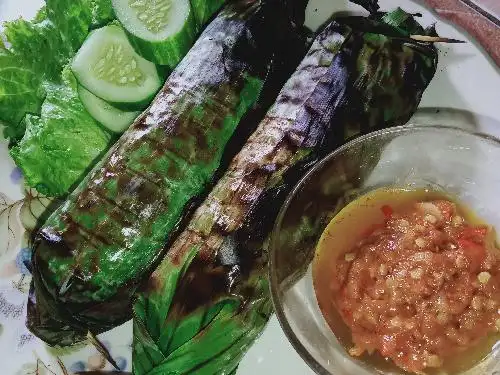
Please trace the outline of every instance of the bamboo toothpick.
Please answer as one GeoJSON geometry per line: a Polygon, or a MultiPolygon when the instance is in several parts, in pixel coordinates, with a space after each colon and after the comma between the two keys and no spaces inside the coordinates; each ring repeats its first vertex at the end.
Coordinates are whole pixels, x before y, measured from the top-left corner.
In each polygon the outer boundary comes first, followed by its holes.
{"type": "Polygon", "coordinates": [[[89,341],[105,358],[117,371],[120,371],[120,369],[115,361],[112,357],[109,351],[91,331],[88,331],[87,336],[87,337],[89,341]]]}
{"type": "Polygon", "coordinates": [[[436,36],[416,35],[410,35],[410,39],[423,42],[434,42],[455,43],[465,43],[467,42],[461,40],[436,36]]]}

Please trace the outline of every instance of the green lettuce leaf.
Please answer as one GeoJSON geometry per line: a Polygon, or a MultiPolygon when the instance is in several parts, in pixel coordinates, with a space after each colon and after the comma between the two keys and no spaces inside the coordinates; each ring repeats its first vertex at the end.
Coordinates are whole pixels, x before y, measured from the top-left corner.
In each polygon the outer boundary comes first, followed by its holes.
{"type": "Polygon", "coordinates": [[[54,25],[59,32],[63,46],[62,51],[67,51],[67,58],[72,57],[76,51],[80,48],[83,42],[89,33],[92,23],[92,8],[93,4],[91,0],[46,0],[46,9],[47,17],[54,25]]]}
{"type": "Polygon", "coordinates": [[[92,27],[96,28],[107,24],[116,18],[113,9],[111,0],[92,0],[92,27]]]}
{"type": "Polygon", "coordinates": [[[24,126],[18,123],[22,120],[25,113],[38,112],[43,98],[40,88],[41,83],[38,76],[30,69],[25,67],[18,62],[18,58],[8,50],[0,48],[0,120],[7,125],[4,129],[4,135],[9,139],[18,139],[22,137],[24,133],[24,126]],[[17,126],[9,126],[9,124],[17,124],[17,126]]]}
{"type": "Polygon", "coordinates": [[[24,133],[24,128],[22,120],[27,113],[39,114],[43,100],[53,83],[61,84],[61,71],[78,50],[92,28],[113,19],[111,0],[47,0],[45,5],[30,22],[22,19],[4,23],[4,34],[8,46],[0,45],[0,121],[6,124],[4,135],[14,143],[21,139],[24,133]]]}
{"type": "Polygon", "coordinates": [[[20,142],[11,149],[10,153],[17,165],[22,169],[27,184],[36,188],[40,193],[50,196],[58,196],[65,195],[75,183],[79,182],[88,169],[101,154],[106,151],[112,139],[112,135],[95,121],[85,109],[78,96],[76,79],[67,67],[63,71],[61,83],[50,83],[45,85],[47,96],[42,105],[40,116],[27,114],[20,124],[26,128],[26,133],[20,142]]]}

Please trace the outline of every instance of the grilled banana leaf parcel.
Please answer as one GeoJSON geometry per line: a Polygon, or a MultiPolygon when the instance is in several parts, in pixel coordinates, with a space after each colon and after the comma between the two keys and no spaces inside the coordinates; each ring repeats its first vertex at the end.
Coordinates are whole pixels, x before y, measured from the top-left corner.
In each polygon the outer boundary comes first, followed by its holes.
{"type": "Polygon", "coordinates": [[[163,256],[164,245],[174,234],[181,220],[193,212],[191,208],[221,172],[254,129],[276,97],[280,89],[306,52],[305,44],[281,1],[244,1],[233,2],[211,22],[192,49],[171,75],[149,109],[142,114],[70,196],[68,200],[51,215],[35,236],[33,259],[34,286],[29,300],[27,325],[32,332],[49,344],[67,345],[84,338],[88,331],[95,334],[114,327],[131,318],[131,298],[140,282],[149,276],[163,256]]]}
{"type": "Polygon", "coordinates": [[[415,111],[422,94],[436,71],[437,53],[432,45],[412,42],[407,34],[434,33],[420,27],[411,16],[398,9],[392,13],[375,15],[369,18],[346,18],[342,23],[333,21],[317,37],[306,57],[284,87],[273,106],[243,148],[233,160],[228,170],[193,216],[192,220],[169,249],[165,258],[151,276],[147,287],[134,306],[133,368],[136,375],[169,374],[224,375],[233,372],[245,352],[262,330],[272,311],[268,288],[266,242],[277,213],[286,196],[311,165],[352,135],[405,123],[415,111]],[[379,31],[388,29],[396,36],[387,36],[379,31]]]}

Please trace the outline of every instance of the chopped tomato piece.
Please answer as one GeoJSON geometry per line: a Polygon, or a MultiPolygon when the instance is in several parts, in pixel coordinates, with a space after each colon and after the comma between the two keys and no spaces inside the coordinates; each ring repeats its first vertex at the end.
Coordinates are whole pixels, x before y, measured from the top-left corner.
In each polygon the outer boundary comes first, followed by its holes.
{"type": "Polygon", "coordinates": [[[480,265],[484,260],[486,256],[486,249],[482,246],[474,242],[467,239],[462,238],[458,240],[459,246],[464,250],[464,254],[469,260],[471,266],[471,270],[475,271],[475,270],[479,269],[480,265]]]}
{"type": "Polygon", "coordinates": [[[394,211],[393,210],[389,205],[383,205],[381,208],[381,210],[385,217],[388,218],[392,217],[394,211]]]}
{"type": "Polygon", "coordinates": [[[467,227],[463,229],[460,235],[460,238],[470,240],[470,241],[482,243],[484,239],[488,232],[488,227],[486,226],[483,226],[479,227],[467,227]]]}
{"type": "Polygon", "coordinates": [[[439,200],[434,202],[434,204],[438,207],[441,212],[443,217],[445,220],[449,220],[453,215],[455,210],[454,204],[452,202],[443,200],[439,200]]]}
{"type": "Polygon", "coordinates": [[[380,351],[383,356],[389,356],[393,355],[397,348],[397,343],[395,337],[391,335],[384,335],[382,338],[380,351]]]}
{"type": "Polygon", "coordinates": [[[476,227],[475,229],[475,233],[477,233],[477,234],[485,236],[488,232],[488,230],[489,228],[485,226],[486,227],[476,227]]]}

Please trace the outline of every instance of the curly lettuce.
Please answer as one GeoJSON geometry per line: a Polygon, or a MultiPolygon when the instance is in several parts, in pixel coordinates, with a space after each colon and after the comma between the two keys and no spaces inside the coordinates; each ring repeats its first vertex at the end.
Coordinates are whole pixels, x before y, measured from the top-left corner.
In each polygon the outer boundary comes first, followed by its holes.
{"type": "Polygon", "coordinates": [[[22,121],[26,114],[39,114],[48,89],[53,87],[49,84],[61,83],[61,71],[80,47],[92,28],[99,26],[113,19],[111,0],[46,0],[46,4],[38,13],[32,21],[20,19],[4,24],[4,35],[6,44],[0,44],[0,121],[5,124],[4,135],[13,144],[17,143],[24,135],[26,121],[22,121]]]}
{"type": "Polygon", "coordinates": [[[85,109],[77,94],[77,84],[69,69],[64,68],[76,53],[92,29],[112,21],[114,16],[111,0],[46,0],[46,4],[31,21],[20,19],[5,23],[3,31],[5,43],[0,42],[0,121],[4,126],[4,136],[10,141],[11,155],[23,172],[26,184],[49,196],[64,196],[78,183],[99,156],[108,148],[113,136],[96,122],[85,109]]]}
{"type": "Polygon", "coordinates": [[[40,80],[36,73],[31,69],[24,66],[18,62],[18,57],[9,51],[0,47],[0,120],[5,123],[4,133],[5,137],[11,140],[16,139],[20,139],[24,134],[24,125],[20,123],[26,113],[35,113],[39,111],[43,97],[40,80]]]}
{"type": "Polygon", "coordinates": [[[107,130],[97,123],[85,109],[78,96],[76,79],[67,67],[63,72],[61,82],[57,84],[51,83],[46,86],[47,95],[41,107],[41,115],[27,114],[22,122],[26,130],[24,137],[9,151],[16,163],[23,171],[26,183],[30,186],[35,187],[40,193],[50,196],[61,196],[66,194],[74,184],[78,183],[90,166],[107,150],[109,143],[113,141],[112,136],[107,130]]]}

